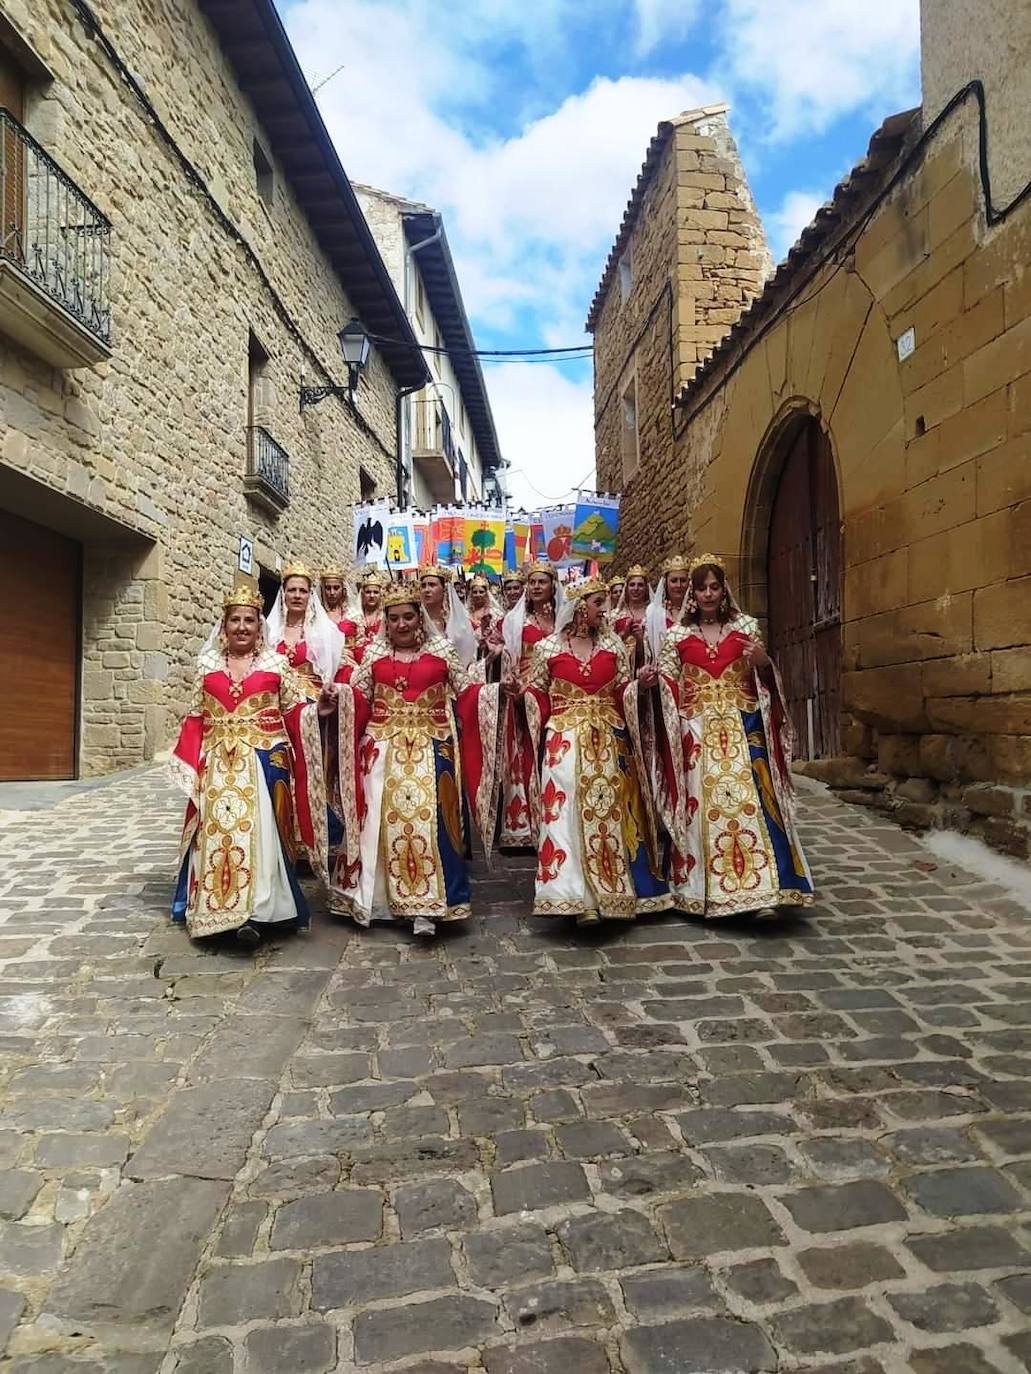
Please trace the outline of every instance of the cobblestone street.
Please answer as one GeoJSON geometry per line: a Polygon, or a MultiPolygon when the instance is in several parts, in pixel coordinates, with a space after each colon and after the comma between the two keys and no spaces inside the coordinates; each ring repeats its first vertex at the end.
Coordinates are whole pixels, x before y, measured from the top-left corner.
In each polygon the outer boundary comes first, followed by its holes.
{"type": "Polygon", "coordinates": [[[413,1374],[686,1374],[690,1371],[836,1371],[840,1374],[1015,1374],[1031,1365],[1031,923],[999,889],[942,863],[913,838],[805,783],[804,835],[816,873],[819,907],[778,927],[657,919],[585,935],[527,920],[531,868],[505,859],[475,884],[476,923],[424,947],[392,928],[361,933],[317,915],[313,932],[247,956],[194,946],[165,920],[181,806],[155,770],[33,812],[5,814],[0,829],[2,1096],[0,1100],[0,1318],[9,1374],[254,1374],[405,1370],[413,1374]]]}

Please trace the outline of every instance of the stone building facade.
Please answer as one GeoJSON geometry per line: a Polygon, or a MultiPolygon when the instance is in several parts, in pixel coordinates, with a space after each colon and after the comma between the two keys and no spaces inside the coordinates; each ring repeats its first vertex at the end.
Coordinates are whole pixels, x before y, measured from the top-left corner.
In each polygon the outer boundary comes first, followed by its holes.
{"type": "Polygon", "coordinates": [[[0,638],[5,707],[0,716],[1,777],[75,776],[138,764],[166,745],[181,709],[190,662],[236,572],[241,536],[252,541],[257,575],[273,590],[282,561],[301,556],[313,565],[350,556],[352,502],[396,490],[398,393],[428,375],[402,308],[270,0],[161,0],[144,8],[101,0],[0,0],[1,106],[20,108],[4,118],[5,211],[19,205],[23,232],[0,243],[0,562],[6,584],[44,588],[42,621],[31,595],[0,638]],[[372,350],[351,405],[343,394],[301,408],[300,389],[347,381],[338,334],[353,317],[397,346],[372,350]],[[67,190],[61,210],[49,209],[37,190],[44,183],[67,190]]]}
{"type": "Polygon", "coordinates": [[[415,333],[422,347],[431,378],[425,388],[404,398],[401,416],[404,502],[425,510],[437,503],[501,501],[500,483],[503,466],[489,398],[441,214],[430,207],[360,183],[354,189],[415,333]]]}
{"type": "Polygon", "coordinates": [[[600,488],[622,492],[620,550],[634,549],[634,558],[655,559],[674,536],[677,516],[668,503],[649,499],[656,488],[676,483],[678,507],[696,502],[698,493],[684,484],[675,450],[673,399],[759,289],[773,263],[726,118],[727,105],[712,105],[683,114],[658,126],[589,313],[587,327],[594,339],[596,463],[600,488]]]}
{"type": "MultiPolygon", "coordinates": [[[[765,618],[770,645],[784,671],[800,746],[809,771],[911,824],[968,828],[1011,853],[1027,855],[1031,828],[1031,473],[1027,452],[1031,410],[1031,198],[1024,195],[1031,158],[1025,105],[1020,104],[1029,21],[1026,6],[994,0],[983,11],[960,0],[925,0],[922,17],[924,106],[888,120],[873,138],[868,156],[837,189],[759,295],[676,396],[671,464],[651,466],[626,492],[629,530],[638,531],[655,508],[668,511],[662,536],[668,543],[721,554],[747,607],[765,618]],[[981,139],[988,150],[989,178],[981,179],[981,139]],[[988,90],[986,121],[978,96],[988,90]],[[947,41],[960,25],[963,43],[947,41]]],[[[621,549],[625,559],[655,555],[657,539],[640,538],[621,549]]],[[[614,469],[599,432],[599,476],[611,485],[614,469]]]]}

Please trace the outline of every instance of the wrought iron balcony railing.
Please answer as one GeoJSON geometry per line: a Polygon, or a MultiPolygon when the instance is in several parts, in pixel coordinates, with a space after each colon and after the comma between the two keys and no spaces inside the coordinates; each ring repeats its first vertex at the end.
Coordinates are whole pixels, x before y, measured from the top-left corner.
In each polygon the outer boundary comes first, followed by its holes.
{"type": "Polygon", "coordinates": [[[111,223],[61,169],[6,108],[0,107],[0,258],[12,265],[50,300],[64,310],[107,348],[110,342],[109,263],[111,223]]]}
{"type": "Polygon", "coordinates": [[[244,484],[246,494],[275,512],[285,509],[289,503],[289,455],[262,426],[255,425],[248,428],[247,470],[244,484]]]}

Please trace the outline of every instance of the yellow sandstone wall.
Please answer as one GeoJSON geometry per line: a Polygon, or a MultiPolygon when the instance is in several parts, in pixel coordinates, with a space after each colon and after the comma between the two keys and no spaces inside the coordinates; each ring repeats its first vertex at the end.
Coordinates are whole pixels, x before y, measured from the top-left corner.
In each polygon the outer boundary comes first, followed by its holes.
{"type": "Polygon", "coordinates": [[[658,563],[678,537],[683,511],[697,496],[674,444],[672,399],[758,291],[771,263],[764,236],[724,114],[693,112],[659,127],[665,142],[637,208],[627,245],[632,266],[632,287],[625,300],[617,272],[607,287],[594,326],[596,456],[599,488],[624,492],[619,543],[620,565],[636,561],[658,563]],[[628,378],[636,373],[639,461],[636,471],[624,464],[621,397],[628,378]]]}
{"type": "Polygon", "coordinates": [[[844,709],[856,724],[845,732],[846,749],[877,764],[886,777],[928,780],[903,792],[912,821],[974,823],[990,840],[1017,853],[1027,853],[1031,756],[1031,469],[1027,454],[1031,404],[1031,204],[1022,205],[1002,225],[987,228],[976,167],[976,110],[970,102],[955,112],[920,164],[875,215],[841,268],[829,268],[803,293],[808,302],[779,319],[724,385],[717,374],[687,406],[696,410],[674,448],[672,490],[656,474],[636,499],[672,507],[667,536],[680,545],[738,554],[729,561],[751,610],[764,612],[766,591],[756,499],[777,433],[788,417],[805,408],[818,416],[829,437],[838,475],[844,540],[844,709]],[[912,326],[917,350],[900,363],[894,341],[912,326]]]}

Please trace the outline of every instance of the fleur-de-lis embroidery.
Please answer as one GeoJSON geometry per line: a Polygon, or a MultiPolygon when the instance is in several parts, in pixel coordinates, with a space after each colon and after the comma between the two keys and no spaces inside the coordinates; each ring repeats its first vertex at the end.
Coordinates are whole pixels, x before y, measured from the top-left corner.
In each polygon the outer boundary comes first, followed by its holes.
{"type": "Polygon", "coordinates": [[[553,779],[549,778],[547,783],[542,791],[541,800],[544,820],[549,823],[553,823],[557,821],[567,798],[566,793],[557,787],[553,779]]]}
{"type": "Polygon", "coordinates": [[[548,766],[555,769],[569,751],[571,745],[569,740],[561,734],[556,733],[549,736],[546,745],[546,753],[548,766]]]}
{"type": "Polygon", "coordinates": [[[539,851],[538,860],[537,882],[544,883],[554,880],[558,875],[568,856],[566,851],[555,845],[552,839],[548,835],[539,851]]]}

